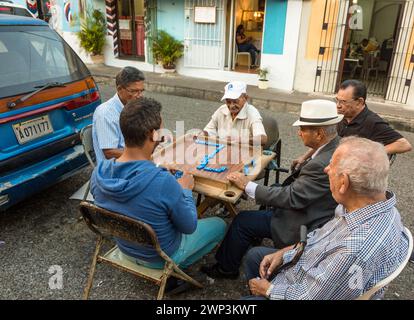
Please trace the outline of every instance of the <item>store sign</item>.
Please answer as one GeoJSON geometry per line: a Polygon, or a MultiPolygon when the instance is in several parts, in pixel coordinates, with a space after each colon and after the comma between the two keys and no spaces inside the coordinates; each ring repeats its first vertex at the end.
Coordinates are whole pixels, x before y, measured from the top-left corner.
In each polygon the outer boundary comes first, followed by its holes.
{"type": "Polygon", "coordinates": [[[131,28],[131,20],[127,19],[119,19],[119,29],[124,30],[130,30],[131,28]]]}
{"type": "Polygon", "coordinates": [[[123,40],[132,40],[132,34],[131,30],[128,30],[120,29],[120,39],[123,40]]]}
{"type": "Polygon", "coordinates": [[[215,6],[211,7],[197,7],[197,5],[194,9],[194,22],[197,23],[216,23],[216,8],[215,6]]]}

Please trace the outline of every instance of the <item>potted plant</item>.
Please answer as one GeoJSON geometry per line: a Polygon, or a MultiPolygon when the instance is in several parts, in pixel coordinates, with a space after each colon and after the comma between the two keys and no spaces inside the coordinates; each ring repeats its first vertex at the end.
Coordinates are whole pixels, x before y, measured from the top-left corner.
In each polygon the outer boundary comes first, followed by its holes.
{"type": "Polygon", "coordinates": [[[258,81],[258,85],[259,89],[267,89],[268,87],[268,83],[267,76],[268,72],[269,72],[267,68],[261,68],[259,69],[258,70],[259,77],[258,81]]]}
{"type": "Polygon", "coordinates": [[[161,30],[158,30],[157,35],[155,39],[153,39],[152,49],[154,57],[157,62],[161,64],[165,72],[175,72],[176,62],[183,54],[183,50],[184,48],[183,44],[165,31],[161,30]]]}
{"type": "Polygon", "coordinates": [[[79,38],[81,47],[85,49],[91,56],[92,61],[95,63],[103,63],[104,59],[102,54],[105,43],[106,29],[106,22],[104,14],[100,11],[96,9],[91,10],[86,10],[85,17],[81,21],[80,30],[77,34],[78,38],[79,38]]]}

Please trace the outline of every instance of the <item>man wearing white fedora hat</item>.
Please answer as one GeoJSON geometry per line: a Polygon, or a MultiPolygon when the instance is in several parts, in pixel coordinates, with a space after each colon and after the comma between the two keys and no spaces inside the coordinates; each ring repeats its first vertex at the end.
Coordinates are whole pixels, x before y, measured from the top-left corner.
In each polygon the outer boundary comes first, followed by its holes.
{"type": "MultiPolygon", "coordinates": [[[[367,89],[364,83],[358,80],[350,79],[341,83],[336,97],[337,113],[344,115],[343,119],[337,124],[337,129],[339,137],[357,136],[369,139],[383,144],[387,153],[391,160],[391,155],[412,151],[412,147],[408,140],[402,136],[399,132],[395,130],[384,120],[377,114],[367,108],[366,102],[367,94],[367,89]]],[[[292,161],[292,169],[304,161],[311,156],[314,150],[310,149],[303,155],[292,161]]]]}
{"type": "Polygon", "coordinates": [[[265,145],[267,142],[267,136],[262,121],[263,120],[258,110],[252,105],[247,102],[247,87],[246,83],[239,81],[235,81],[228,83],[225,87],[225,92],[221,100],[226,102],[216,110],[211,119],[204,129],[204,133],[207,135],[217,136],[224,139],[254,144],[253,141],[258,144],[265,145]]]}
{"type": "Polygon", "coordinates": [[[343,116],[338,114],[335,103],[327,100],[310,100],[302,103],[300,118],[292,125],[299,127],[298,134],[305,145],[316,150],[312,157],[293,173],[279,186],[262,186],[250,181],[242,173],[230,173],[227,178],[259,203],[271,209],[270,210],[248,211],[240,212],[233,220],[216,254],[217,263],[209,266],[204,266],[200,269],[212,278],[237,278],[242,259],[249,247],[259,239],[272,238],[275,248],[283,248],[299,241],[300,225],[306,225],[309,232],[321,226],[333,217],[335,208],[337,205],[330,192],[328,175],[323,170],[329,163],[332,155],[339,143],[336,128],[336,124],[342,120],[343,116]]]}

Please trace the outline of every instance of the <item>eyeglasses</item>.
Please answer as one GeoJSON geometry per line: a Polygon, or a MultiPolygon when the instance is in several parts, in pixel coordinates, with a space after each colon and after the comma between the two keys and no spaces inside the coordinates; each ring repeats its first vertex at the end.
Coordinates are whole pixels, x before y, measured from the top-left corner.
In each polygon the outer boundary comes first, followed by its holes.
{"type": "Polygon", "coordinates": [[[344,100],[340,100],[336,98],[335,99],[336,104],[343,105],[347,105],[353,101],[359,100],[357,99],[344,100]]]}
{"type": "Polygon", "coordinates": [[[133,95],[140,95],[146,90],[144,89],[129,89],[125,87],[123,88],[129,93],[133,95]]]}

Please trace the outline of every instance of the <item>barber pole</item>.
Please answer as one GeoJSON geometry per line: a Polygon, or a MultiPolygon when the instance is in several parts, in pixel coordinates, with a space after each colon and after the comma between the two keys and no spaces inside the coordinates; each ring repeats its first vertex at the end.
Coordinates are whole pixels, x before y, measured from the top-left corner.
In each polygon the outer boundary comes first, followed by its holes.
{"type": "Polygon", "coordinates": [[[38,18],[38,14],[37,1],[35,0],[26,0],[26,5],[28,10],[37,18],[38,18]]]}
{"type": "Polygon", "coordinates": [[[108,34],[112,36],[113,37],[114,55],[116,57],[118,57],[119,53],[118,42],[119,42],[118,37],[117,27],[116,12],[116,1],[114,0],[107,0],[105,1],[106,5],[106,10],[107,26],[108,34]]]}

